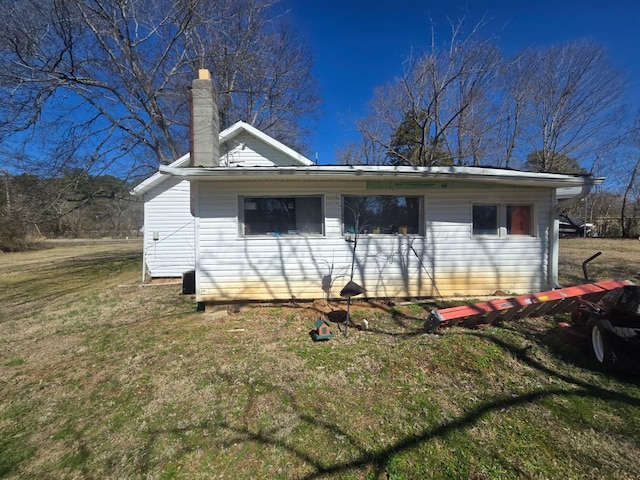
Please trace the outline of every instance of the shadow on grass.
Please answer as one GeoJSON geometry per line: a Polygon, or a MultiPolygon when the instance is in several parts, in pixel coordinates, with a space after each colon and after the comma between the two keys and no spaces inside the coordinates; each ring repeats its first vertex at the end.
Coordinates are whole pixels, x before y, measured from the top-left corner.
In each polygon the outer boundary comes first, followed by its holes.
{"type": "MultiPolygon", "coordinates": [[[[359,469],[371,469],[374,473],[374,478],[385,478],[389,466],[395,456],[436,439],[444,439],[452,433],[469,429],[492,413],[507,411],[526,404],[540,402],[551,397],[591,398],[640,408],[640,398],[601,387],[550,368],[529,355],[530,350],[515,345],[493,334],[476,330],[467,330],[448,334],[477,337],[492,343],[527,366],[539,372],[564,382],[566,387],[534,389],[527,393],[498,395],[468,410],[458,417],[429,428],[411,434],[387,447],[372,451],[367,449],[360,440],[333,423],[304,413],[297,401],[295,392],[264,382],[243,382],[248,394],[241,418],[246,419],[260,392],[269,391],[279,391],[283,401],[294,410],[299,421],[330,433],[332,437],[344,438],[357,452],[354,458],[343,462],[330,462],[301,445],[282,438],[279,427],[256,429],[243,420],[233,424],[227,421],[206,421],[199,426],[203,429],[212,430],[222,429],[232,433],[232,437],[225,440],[219,446],[228,447],[244,442],[251,442],[264,446],[275,447],[287,452],[312,468],[312,472],[301,477],[308,480],[323,477],[339,477],[359,469]]],[[[165,434],[181,434],[180,429],[150,431],[150,450],[158,436],[165,434]]],[[[231,375],[219,374],[220,378],[231,385],[239,380],[231,375]]],[[[532,337],[536,342],[543,343],[544,336],[532,337]]],[[[524,477],[528,476],[526,472],[520,472],[524,477]]]]}
{"type": "MultiPolygon", "coordinates": [[[[374,467],[377,474],[382,474],[386,465],[394,455],[401,453],[422,443],[438,438],[443,438],[454,431],[466,429],[474,425],[485,416],[492,412],[511,409],[518,406],[540,401],[546,398],[554,396],[565,396],[592,398],[623,403],[635,407],[640,407],[640,398],[606,389],[561,373],[547,367],[527,355],[528,349],[515,346],[493,335],[475,331],[467,331],[459,335],[471,335],[490,341],[525,364],[534,369],[561,380],[571,386],[567,388],[541,389],[515,396],[498,397],[483,403],[458,418],[400,441],[389,447],[371,454],[366,454],[355,460],[327,467],[317,466],[318,471],[306,477],[308,479],[316,478],[328,474],[334,474],[369,465],[374,467]]],[[[623,374],[622,378],[637,385],[638,381],[623,374]]]]}
{"type": "MultiPolygon", "coordinates": [[[[423,326],[424,321],[432,309],[436,308],[433,303],[408,304],[412,309],[408,312],[403,311],[403,306],[399,306],[392,302],[359,300],[359,302],[352,305],[349,328],[359,329],[358,321],[353,319],[357,316],[363,317],[362,312],[363,308],[370,312],[374,318],[378,313],[392,319],[394,326],[401,330],[384,329],[376,327],[374,322],[369,319],[370,326],[367,330],[372,333],[393,337],[406,338],[425,334],[423,326]]],[[[329,313],[321,312],[330,321],[337,324],[342,334],[347,315],[346,308],[335,308],[329,313]]]]}
{"type": "MultiPolygon", "coordinates": [[[[628,359],[620,364],[617,369],[605,372],[603,372],[593,359],[587,345],[575,345],[567,343],[563,341],[557,327],[549,328],[542,331],[528,331],[515,327],[513,323],[506,323],[499,326],[503,330],[513,332],[524,337],[531,342],[540,345],[544,345],[553,356],[578,368],[590,371],[598,372],[622,382],[640,386],[640,364],[633,362],[628,359]]],[[[502,341],[490,336],[495,343],[499,344],[502,341]]]]}
{"type": "Polygon", "coordinates": [[[23,272],[21,282],[13,284],[4,284],[0,282],[0,303],[6,306],[0,313],[0,322],[11,320],[22,315],[33,315],[50,308],[50,303],[63,297],[73,298],[96,288],[111,277],[117,278],[124,269],[130,268],[141,261],[138,254],[113,254],[107,253],[99,255],[85,255],[68,258],[50,265],[42,266],[35,268],[30,267],[23,272]]]}

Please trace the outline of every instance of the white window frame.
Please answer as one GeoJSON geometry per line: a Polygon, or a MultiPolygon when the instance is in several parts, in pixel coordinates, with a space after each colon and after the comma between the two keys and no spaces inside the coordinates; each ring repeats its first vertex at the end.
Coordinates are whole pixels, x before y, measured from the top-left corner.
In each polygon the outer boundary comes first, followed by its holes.
{"type": "Polygon", "coordinates": [[[321,194],[309,195],[249,195],[238,196],[238,213],[239,237],[244,238],[290,238],[302,236],[309,237],[324,237],[326,233],[325,202],[325,196],[321,194]],[[268,199],[274,200],[279,199],[281,200],[302,199],[309,198],[318,199],[319,203],[320,211],[315,213],[319,216],[319,222],[320,232],[314,231],[310,231],[302,225],[294,225],[298,228],[287,228],[286,231],[278,230],[256,233],[247,232],[248,225],[245,218],[247,201],[255,200],[268,199]]]}
{"type": "Polygon", "coordinates": [[[534,204],[526,202],[474,202],[471,206],[471,222],[470,229],[472,237],[477,238],[483,237],[488,238],[518,238],[537,237],[536,224],[536,217],[537,213],[534,204]],[[497,224],[496,233],[474,233],[474,207],[491,206],[497,208],[497,224]],[[529,234],[508,233],[508,223],[507,212],[510,207],[528,207],[530,212],[529,223],[529,234]]]}
{"type": "Polygon", "coordinates": [[[377,235],[386,236],[403,235],[422,236],[426,235],[426,228],[424,219],[425,203],[424,195],[398,194],[369,194],[343,194],[340,201],[341,227],[343,235],[348,235],[356,233],[367,235],[377,235]],[[417,228],[417,232],[411,231],[411,226],[407,225],[393,225],[389,224],[388,226],[374,225],[367,219],[360,221],[359,232],[350,231],[346,224],[345,214],[346,200],[350,198],[363,198],[366,197],[397,197],[417,199],[419,203],[418,208],[417,219],[418,223],[417,228]]]}

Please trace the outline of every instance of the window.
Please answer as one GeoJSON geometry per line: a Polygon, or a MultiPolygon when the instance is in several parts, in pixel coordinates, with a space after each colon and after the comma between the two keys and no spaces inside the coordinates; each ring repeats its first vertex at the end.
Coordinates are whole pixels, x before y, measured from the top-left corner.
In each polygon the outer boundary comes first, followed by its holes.
{"type": "Polygon", "coordinates": [[[506,205],[506,213],[507,235],[532,235],[531,216],[531,205],[506,205]]]}
{"type": "Polygon", "coordinates": [[[297,196],[295,197],[244,197],[240,198],[242,215],[243,231],[244,236],[269,235],[275,236],[296,235],[324,235],[324,217],[321,196],[297,196]]]}
{"type": "Polygon", "coordinates": [[[348,232],[368,234],[421,234],[421,226],[422,196],[344,196],[342,204],[343,232],[348,232]]]}
{"type": "Polygon", "coordinates": [[[472,229],[473,235],[493,235],[497,236],[502,235],[533,235],[533,209],[531,205],[494,205],[489,204],[485,205],[473,205],[472,210],[472,229]]]}
{"type": "Polygon", "coordinates": [[[473,205],[473,235],[498,235],[498,205],[473,205]]]}

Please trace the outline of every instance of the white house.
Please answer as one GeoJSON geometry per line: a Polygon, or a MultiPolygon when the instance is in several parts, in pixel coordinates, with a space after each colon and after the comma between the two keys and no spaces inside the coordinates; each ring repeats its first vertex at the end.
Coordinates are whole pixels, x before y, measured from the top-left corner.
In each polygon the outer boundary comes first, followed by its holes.
{"type": "Polygon", "coordinates": [[[545,174],[479,167],[316,166],[295,152],[276,148],[277,143],[264,134],[249,135],[245,125],[233,143],[224,143],[222,133],[220,153],[215,150],[215,125],[217,117],[211,84],[206,78],[194,81],[192,87],[194,118],[191,162],[161,167],[159,171],[177,185],[189,181],[194,225],[194,262],[197,300],[204,303],[263,300],[313,299],[337,296],[351,278],[366,290],[364,297],[425,297],[437,295],[487,295],[498,291],[524,293],[557,287],[558,270],[558,231],[557,212],[563,202],[583,197],[604,179],[588,176],[545,174]],[[245,151],[257,153],[260,161],[246,162],[245,151]],[[198,118],[214,119],[213,125],[200,125],[198,118]],[[293,157],[300,161],[291,167],[293,157]],[[559,190],[563,199],[558,203],[559,190]]]}
{"type": "MultiPolygon", "coordinates": [[[[143,198],[144,205],[143,252],[143,282],[148,278],[160,278],[181,277],[183,273],[195,268],[195,222],[190,210],[190,190],[189,181],[156,173],[135,187],[132,193],[143,198]]],[[[171,164],[172,167],[181,167],[189,161],[188,153],[171,164]]]]}
{"type": "MultiPolygon", "coordinates": [[[[190,184],[188,180],[158,172],[134,187],[133,193],[143,198],[144,204],[143,261],[143,280],[163,278],[181,277],[184,273],[195,269],[196,251],[195,229],[196,223],[191,210],[190,191],[190,184]]],[[[310,160],[244,122],[238,122],[219,134],[220,165],[233,167],[262,166],[307,166],[313,164],[310,160]]],[[[171,164],[169,168],[180,168],[188,166],[191,154],[186,154],[171,164]]]]}
{"type": "Polygon", "coordinates": [[[192,182],[196,215],[196,290],[200,302],[224,302],[240,300],[309,299],[335,296],[351,277],[351,265],[354,260],[354,281],[366,289],[366,297],[419,297],[439,295],[488,295],[498,290],[519,293],[549,289],[557,285],[558,246],[556,188],[579,184],[583,193],[602,180],[589,177],[531,173],[487,168],[447,167],[432,168],[365,166],[310,166],[305,167],[163,167],[162,172],[192,182]],[[354,254],[353,235],[357,230],[359,234],[354,254]]]}

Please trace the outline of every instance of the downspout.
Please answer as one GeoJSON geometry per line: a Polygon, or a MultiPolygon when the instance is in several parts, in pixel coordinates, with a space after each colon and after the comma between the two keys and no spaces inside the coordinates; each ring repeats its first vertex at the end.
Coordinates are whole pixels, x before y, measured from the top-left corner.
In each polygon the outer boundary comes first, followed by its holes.
{"type": "Polygon", "coordinates": [[[553,196],[552,201],[555,205],[550,211],[550,215],[549,224],[550,228],[549,237],[549,249],[548,260],[549,264],[548,273],[548,283],[551,289],[562,288],[559,283],[558,276],[559,242],[559,221],[557,217],[559,212],[563,211],[566,207],[587,197],[596,183],[590,182],[582,185],[580,193],[576,196],[571,198],[559,201],[556,200],[557,190],[553,190],[553,196]]]}
{"type": "Polygon", "coordinates": [[[141,282],[144,286],[146,279],[146,260],[147,256],[146,245],[146,239],[147,231],[144,219],[145,219],[146,211],[145,194],[142,195],[143,211],[143,229],[144,227],[143,234],[143,248],[142,263],[141,282]]]}

